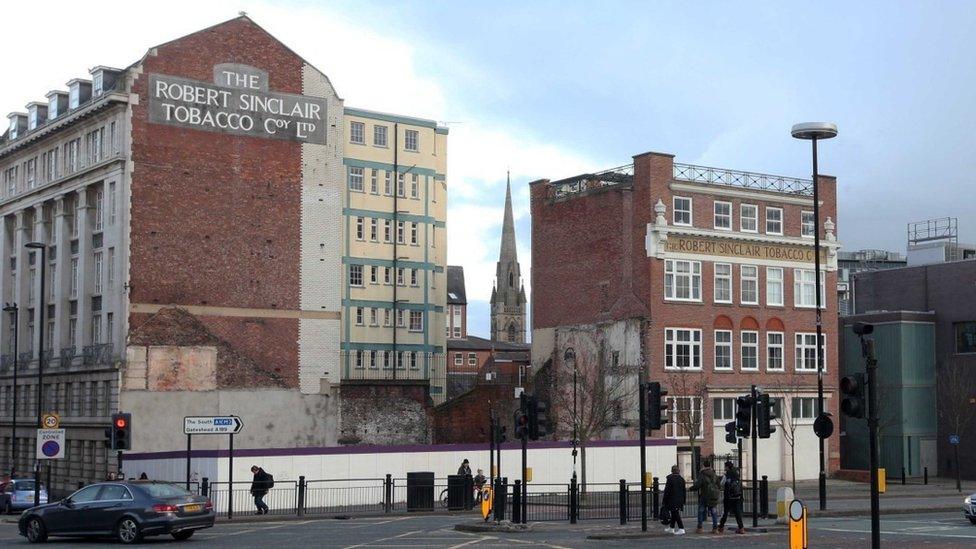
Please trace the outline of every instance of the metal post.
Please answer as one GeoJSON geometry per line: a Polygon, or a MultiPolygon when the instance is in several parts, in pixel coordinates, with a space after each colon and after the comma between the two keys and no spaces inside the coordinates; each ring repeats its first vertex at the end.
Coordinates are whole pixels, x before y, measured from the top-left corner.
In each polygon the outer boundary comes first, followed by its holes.
{"type": "Polygon", "coordinates": [[[298,497],[296,513],[298,515],[303,515],[305,511],[306,482],[305,476],[300,474],[298,485],[298,497]]]}
{"type": "Polygon", "coordinates": [[[962,492],[961,485],[961,477],[959,460],[958,453],[958,444],[953,444],[955,464],[956,478],[956,487],[958,492],[962,492]]]}
{"type": "Polygon", "coordinates": [[[660,491],[659,480],[657,476],[652,479],[652,509],[654,517],[658,517],[660,508],[660,491]]]}
{"type": "Polygon", "coordinates": [[[191,468],[191,441],[192,435],[188,433],[187,436],[186,461],[186,490],[190,490],[191,468]]]}
{"type": "MultiPolygon", "coordinates": [[[[640,455],[641,509],[641,527],[642,531],[647,531],[646,478],[646,447],[645,432],[646,420],[645,383],[639,383],[639,423],[640,455]]],[[[656,498],[655,500],[655,510],[656,508],[656,498]]]]}
{"type": "Polygon", "coordinates": [[[117,470],[117,477],[122,477],[117,480],[125,480],[123,468],[123,454],[121,450],[118,450],[116,454],[117,470]]]}
{"type": "MultiPolygon", "coordinates": [[[[38,298],[38,367],[36,420],[38,429],[43,428],[42,420],[43,400],[43,371],[44,349],[44,334],[45,330],[44,313],[46,308],[44,286],[46,275],[46,245],[32,242],[26,247],[40,250],[40,294],[38,298]]],[[[36,460],[35,473],[34,505],[38,506],[40,502],[40,460],[36,460]]]]}
{"type": "MultiPolygon", "coordinates": [[[[814,253],[815,273],[816,340],[816,354],[818,385],[818,392],[817,405],[818,417],[824,413],[823,358],[822,340],[821,279],[820,280],[821,270],[820,253],[821,249],[820,236],[821,227],[820,222],[817,139],[812,138],[813,182],[814,222],[815,225],[814,236],[815,255],[814,253]]],[[[818,481],[820,510],[826,510],[825,439],[818,437],[819,451],[819,476],[818,481]]]]}
{"type": "Polygon", "coordinates": [[[392,508],[392,474],[386,474],[384,485],[384,513],[390,513],[392,508]]]}
{"type": "Polygon", "coordinates": [[[520,491],[521,515],[521,523],[525,524],[527,521],[527,486],[528,482],[527,453],[527,446],[528,434],[526,431],[521,438],[522,475],[521,484],[516,483],[516,491],[520,491]]]}
{"type": "Polygon", "coordinates": [[[752,385],[751,391],[752,403],[751,431],[750,435],[752,450],[751,460],[752,470],[751,480],[752,486],[752,510],[753,528],[758,527],[758,458],[758,438],[757,433],[758,417],[758,393],[756,385],[752,385]]]}
{"type": "Polygon", "coordinates": [[[524,522],[522,515],[522,502],[521,498],[522,494],[522,481],[517,478],[514,482],[514,487],[512,501],[513,506],[512,511],[512,522],[516,524],[524,522]]]}
{"type": "Polygon", "coordinates": [[[234,433],[229,433],[229,458],[228,481],[228,519],[233,519],[233,449],[234,433]]]}
{"type": "Polygon", "coordinates": [[[929,484],[928,483],[928,470],[927,466],[923,468],[924,482],[925,485],[929,484]]]}
{"type": "MultiPolygon", "coordinates": [[[[494,418],[492,413],[489,418],[489,483],[488,481],[489,486],[494,487],[495,471],[494,469],[495,437],[494,418]]],[[[489,405],[490,407],[490,400],[489,405]]]]}
{"type": "Polygon", "coordinates": [[[627,524],[627,496],[628,498],[626,480],[621,478],[619,481],[619,518],[621,526],[627,524]]]}
{"type": "Polygon", "coordinates": [[[204,497],[209,497],[210,493],[210,485],[208,476],[201,479],[201,495],[206,496],[204,497]]]}
{"type": "Polygon", "coordinates": [[[16,434],[17,424],[18,398],[18,330],[19,317],[18,306],[15,304],[9,304],[4,307],[4,311],[11,312],[13,317],[13,348],[12,352],[13,360],[13,402],[11,444],[12,444],[11,451],[10,477],[15,479],[16,471],[17,449],[17,438],[16,434]]]}
{"type": "Polygon", "coordinates": [[[865,339],[867,353],[866,362],[868,393],[869,456],[870,462],[870,476],[871,486],[870,493],[872,544],[872,549],[880,549],[880,531],[878,469],[878,420],[876,378],[877,361],[875,357],[874,339],[865,339]]]}
{"type": "Polygon", "coordinates": [[[906,471],[905,467],[901,467],[901,484],[904,485],[906,484],[906,471]]]}
{"type": "Polygon", "coordinates": [[[570,484],[570,491],[569,512],[570,524],[576,524],[578,519],[578,485],[576,476],[572,476],[570,484]]]}
{"type": "Polygon", "coordinates": [[[763,475],[760,482],[760,515],[765,518],[769,516],[769,502],[768,479],[767,475],[763,475]]]}

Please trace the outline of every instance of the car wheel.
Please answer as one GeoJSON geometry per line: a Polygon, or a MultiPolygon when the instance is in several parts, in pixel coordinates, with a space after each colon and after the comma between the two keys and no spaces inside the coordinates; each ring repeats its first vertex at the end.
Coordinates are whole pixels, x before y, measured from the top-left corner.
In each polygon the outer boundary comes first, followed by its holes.
{"type": "Polygon", "coordinates": [[[177,541],[183,541],[189,539],[193,534],[195,530],[182,530],[184,531],[175,532],[170,535],[177,541]]]}
{"type": "Polygon", "coordinates": [[[141,541],[142,535],[139,524],[132,517],[125,517],[117,523],[116,534],[119,541],[124,544],[132,544],[141,541]]]}
{"type": "Polygon", "coordinates": [[[28,522],[26,530],[26,537],[30,543],[41,543],[47,541],[47,536],[46,527],[40,518],[36,517],[32,517],[28,522]]]}

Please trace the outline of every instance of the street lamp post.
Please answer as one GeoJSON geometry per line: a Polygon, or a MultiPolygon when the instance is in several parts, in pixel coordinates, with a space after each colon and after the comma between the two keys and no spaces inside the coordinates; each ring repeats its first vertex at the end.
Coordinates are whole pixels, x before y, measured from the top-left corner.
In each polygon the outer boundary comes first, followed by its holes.
{"type": "MultiPolygon", "coordinates": [[[[814,240],[816,328],[816,356],[818,383],[818,395],[817,404],[818,418],[824,416],[823,360],[822,311],[821,294],[822,290],[821,271],[820,217],[817,144],[818,140],[834,138],[837,134],[837,124],[822,122],[799,123],[792,127],[791,133],[794,138],[812,141],[813,194],[814,210],[814,240]]],[[[826,510],[825,438],[819,437],[819,510],[826,510]]]]}
{"type": "MultiPolygon", "coordinates": [[[[40,262],[40,288],[37,302],[39,311],[38,320],[38,364],[37,397],[37,429],[43,428],[42,419],[43,401],[43,371],[44,349],[44,316],[46,265],[46,244],[38,242],[31,242],[24,245],[29,249],[39,250],[40,262]]],[[[40,484],[41,480],[40,461],[35,455],[34,488],[34,506],[40,505],[40,484]]]]}
{"type": "Polygon", "coordinates": [[[577,477],[576,462],[577,457],[578,433],[577,398],[577,385],[578,381],[577,377],[576,360],[575,350],[569,346],[564,353],[564,361],[573,368],[573,428],[572,452],[573,464],[573,473],[572,477],[575,481],[577,477]]]}
{"type": "Polygon", "coordinates": [[[16,303],[6,303],[2,311],[12,313],[13,331],[12,351],[13,363],[13,402],[11,444],[11,451],[10,474],[11,479],[15,478],[16,469],[17,447],[17,439],[16,435],[18,403],[18,366],[17,361],[18,341],[18,308],[16,303]]]}

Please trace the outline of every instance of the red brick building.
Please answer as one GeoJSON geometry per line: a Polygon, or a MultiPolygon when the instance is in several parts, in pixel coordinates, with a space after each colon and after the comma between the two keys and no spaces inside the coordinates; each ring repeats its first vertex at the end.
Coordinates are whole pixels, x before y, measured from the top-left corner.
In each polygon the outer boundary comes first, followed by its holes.
{"type": "MultiPolygon", "coordinates": [[[[775,397],[781,422],[772,438],[759,441],[759,469],[771,479],[788,478],[796,455],[796,478],[817,478],[817,439],[811,430],[816,408],[816,357],[812,181],[675,163],[672,154],[647,153],[635,156],[633,165],[557,181],[542,180],[531,183],[532,226],[533,367],[550,366],[562,388],[574,368],[594,368],[610,376],[629,371],[666,385],[672,422],[656,435],[679,439],[679,463],[688,468],[693,445],[704,454],[725,454],[731,451],[722,425],[734,418],[734,396],[748,393],[754,383],[775,397]]],[[[823,288],[836,288],[836,180],[822,175],[820,181],[823,288]]],[[[837,415],[837,323],[824,322],[826,410],[837,415]]],[[[637,402],[630,399],[608,434],[632,435],[637,402]]],[[[830,469],[836,469],[839,458],[836,433],[826,442],[830,469]]],[[[836,316],[836,299],[827,291],[824,318],[836,316]]]]}

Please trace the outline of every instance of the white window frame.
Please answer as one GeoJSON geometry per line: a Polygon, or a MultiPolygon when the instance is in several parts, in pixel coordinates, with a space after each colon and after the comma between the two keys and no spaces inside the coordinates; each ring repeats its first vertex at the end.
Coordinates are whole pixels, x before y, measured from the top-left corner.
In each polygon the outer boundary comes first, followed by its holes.
{"type": "Polygon", "coordinates": [[[712,397],[712,406],[713,412],[712,417],[714,422],[719,423],[725,423],[735,419],[735,397],[712,397]],[[725,413],[727,410],[728,414],[725,413]]]}
{"type": "Polygon", "coordinates": [[[722,201],[713,201],[713,227],[718,230],[732,231],[733,207],[732,202],[722,201]],[[727,207],[727,213],[720,213],[719,211],[720,207],[727,207]],[[720,219],[725,221],[728,224],[724,226],[719,223],[720,219]]]}
{"type": "Polygon", "coordinates": [[[733,268],[731,263],[714,263],[713,297],[714,303],[725,303],[729,304],[733,303],[733,287],[732,276],[733,268]],[[720,282],[727,283],[727,299],[719,296],[720,282]],[[720,274],[719,270],[725,270],[727,267],[727,273],[720,274]]]}
{"type": "Polygon", "coordinates": [[[374,242],[378,241],[378,218],[370,218],[370,240],[374,242]]]}
{"type": "Polygon", "coordinates": [[[365,311],[363,307],[355,307],[355,322],[356,326],[365,326],[365,311]]]}
{"type": "Polygon", "coordinates": [[[784,281],[785,273],[783,267],[766,267],[766,302],[767,306],[784,306],[784,296],[785,288],[784,281]],[[776,292],[770,289],[778,286],[778,301],[775,300],[776,292]],[[778,279],[770,274],[778,272],[778,279]]]}
{"type": "Polygon", "coordinates": [[[350,143],[355,144],[365,144],[365,123],[357,121],[350,121],[350,143]]]}
{"type": "MultiPolygon", "coordinates": [[[[794,277],[794,306],[798,308],[816,308],[816,295],[815,278],[812,276],[816,269],[794,269],[793,273],[794,277]],[[811,297],[809,303],[806,302],[805,296],[811,297]]],[[[821,305],[821,309],[826,309],[825,288],[825,272],[821,270],[820,274],[821,282],[821,293],[820,297],[821,305]]]]}
{"type": "MultiPolygon", "coordinates": [[[[794,335],[794,370],[799,373],[817,373],[817,347],[815,343],[810,343],[816,341],[816,332],[796,332],[794,335]],[[813,353],[812,360],[812,368],[806,367],[807,362],[812,359],[806,354],[811,348],[813,353]]],[[[826,345],[826,335],[822,335],[824,357],[828,356],[826,345]]],[[[827,371],[826,359],[823,364],[824,373],[827,371]]]]}
{"type": "Polygon", "coordinates": [[[704,432],[704,413],[702,397],[696,396],[667,396],[668,416],[668,421],[665,427],[665,437],[671,439],[688,439],[687,433],[679,433],[678,413],[679,408],[678,401],[689,402],[688,410],[693,414],[697,413],[699,417],[699,421],[697,427],[696,439],[701,440],[704,432]]]}
{"type": "Polygon", "coordinates": [[[388,126],[382,125],[374,125],[373,146],[385,148],[388,147],[388,126]]]}
{"type": "Polygon", "coordinates": [[[418,174],[412,172],[411,177],[411,186],[410,197],[415,199],[419,197],[419,181],[418,174]]]}
{"type": "Polygon", "coordinates": [[[405,129],[404,138],[404,150],[412,152],[419,152],[419,131],[417,130],[405,129]]]}
{"type": "Polygon", "coordinates": [[[364,192],[364,168],[361,167],[349,166],[349,190],[357,192],[364,192]]]}
{"type": "Polygon", "coordinates": [[[665,299],[671,301],[701,302],[701,261],[679,260],[669,260],[665,261],[665,299]],[[678,280],[687,278],[688,288],[688,297],[678,297],[678,280]],[[688,270],[679,272],[678,268],[679,264],[686,265],[688,270]]]}
{"type": "Polygon", "coordinates": [[[414,332],[423,332],[424,326],[423,311],[411,310],[409,316],[409,331],[414,332]]]}
{"type": "Polygon", "coordinates": [[[815,237],[816,225],[813,211],[805,211],[801,211],[801,237],[813,239],[815,237]],[[807,216],[809,216],[809,224],[807,221],[807,216]]]}
{"type": "Polygon", "coordinates": [[[785,371],[785,356],[784,352],[785,346],[785,333],[770,331],[766,333],[766,371],[780,372],[785,371]],[[779,353],[779,363],[778,367],[773,365],[773,349],[778,349],[779,353]],[[774,343],[772,340],[778,336],[779,343],[774,343]]]}
{"type": "Polygon", "coordinates": [[[462,353],[458,352],[457,352],[455,353],[454,354],[454,365],[457,366],[463,366],[464,362],[464,358],[462,353]]]}
{"type": "Polygon", "coordinates": [[[410,245],[418,245],[418,222],[411,222],[410,235],[410,245]]]}
{"type": "Polygon", "coordinates": [[[355,264],[349,264],[349,278],[350,286],[359,287],[363,287],[363,265],[355,264]],[[354,282],[358,276],[358,283],[354,282]]]}
{"type": "Polygon", "coordinates": [[[799,396],[791,398],[791,418],[794,420],[812,420],[816,418],[817,412],[817,399],[813,396],[799,396]],[[803,413],[804,409],[804,404],[808,404],[809,415],[803,413]]]}
{"type": "Polygon", "coordinates": [[[782,207],[773,207],[767,206],[765,209],[766,216],[765,221],[765,234],[774,235],[783,235],[784,219],[784,212],[782,207]],[[769,215],[773,211],[779,212],[779,217],[778,221],[773,221],[774,223],[778,223],[778,231],[771,230],[770,225],[771,221],[769,215]]]}
{"type": "Polygon", "coordinates": [[[715,371],[734,371],[734,359],[733,330],[714,330],[714,346],[713,367],[715,371]],[[725,367],[720,367],[718,361],[719,355],[718,351],[719,347],[727,349],[728,355],[728,365],[725,367]],[[722,334],[723,338],[727,336],[727,341],[719,342],[719,334],[722,334]]]}
{"type": "Polygon", "coordinates": [[[691,197],[677,196],[672,196],[672,222],[674,225],[687,226],[693,226],[693,200],[691,197]],[[678,205],[679,200],[688,202],[687,209],[683,208],[679,210],[678,205]],[[687,214],[687,222],[683,221],[679,221],[679,211],[682,215],[680,216],[684,219],[684,214],[687,214]]]}
{"type": "Polygon", "coordinates": [[[360,216],[356,218],[356,239],[363,242],[365,235],[364,226],[365,222],[365,218],[360,216]]]}
{"type": "Polygon", "coordinates": [[[477,366],[478,364],[477,354],[473,352],[469,352],[467,356],[467,360],[468,366],[477,366]]]}
{"type": "Polygon", "coordinates": [[[665,328],[665,370],[676,371],[698,371],[702,369],[702,330],[693,328],[665,328]],[[679,348],[687,346],[687,357],[689,366],[683,367],[677,365],[680,357],[679,348]],[[687,336],[687,340],[682,340],[680,336],[687,336]]]}
{"type": "Polygon", "coordinates": [[[759,332],[752,330],[742,330],[740,333],[740,367],[741,371],[750,371],[754,372],[759,370],[759,332]],[[754,365],[747,365],[746,360],[750,353],[746,351],[753,350],[754,365]],[[747,338],[752,340],[747,342],[747,338]]]}
{"type": "Polygon", "coordinates": [[[741,304],[755,305],[759,305],[759,267],[754,265],[740,265],[740,300],[741,304]],[[747,299],[747,291],[752,288],[755,294],[753,299],[747,299]],[[746,273],[753,273],[748,275],[746,273]]]}

